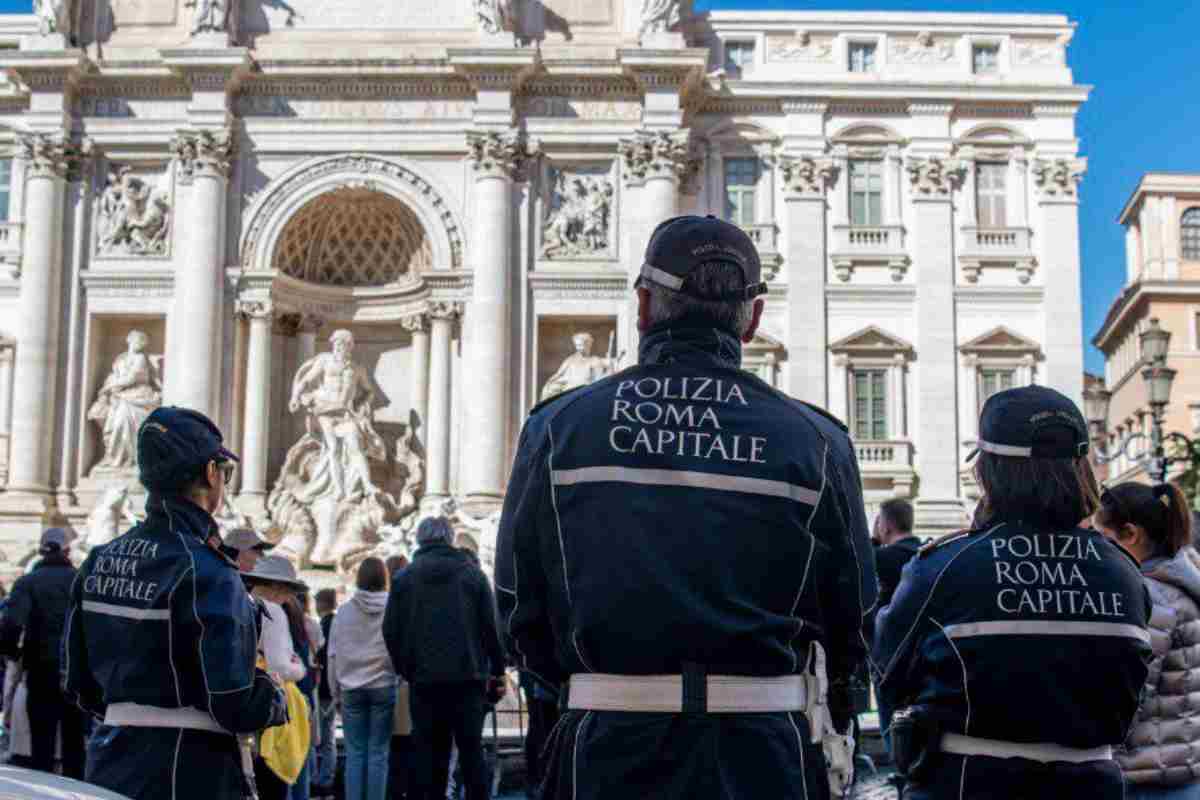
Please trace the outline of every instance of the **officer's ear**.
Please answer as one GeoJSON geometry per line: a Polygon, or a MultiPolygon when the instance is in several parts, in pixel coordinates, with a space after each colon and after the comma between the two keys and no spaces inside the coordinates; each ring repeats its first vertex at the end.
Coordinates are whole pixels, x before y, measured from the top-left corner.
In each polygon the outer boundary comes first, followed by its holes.
{"type": "Polygon", "coordinates": [[[742,342],[748,344],[752,342],[759,326],[764,308],[764,301],[758,298],[754,303],[752,319],[750,324],[742,337],[742,342]]]}
{"type": "Polygon", "coordinates": [[[636,290],[638,301],[638,329],[640,333],[646,333],[650,327],[650,292],[646,289],[639,286],[636,290]]]}

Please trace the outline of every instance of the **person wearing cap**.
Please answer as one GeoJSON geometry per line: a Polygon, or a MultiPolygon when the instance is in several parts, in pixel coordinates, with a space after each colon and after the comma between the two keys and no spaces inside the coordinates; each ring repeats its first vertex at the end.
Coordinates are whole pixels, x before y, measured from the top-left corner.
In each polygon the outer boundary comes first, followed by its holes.
{"type": "Polygon", "coordinates": [[[1152,605],[1135,561],[1126,550],[1083,524],[1098,506],[1095,480],[1087,460],[1088,432],[1080,411],[1069,399],[1048,387],[1030,386],[999,392],[988,399],[981,416],[973,471],[982,494],[972,528],[925,545],[905,567],[891,604],[879,612],[874,653],[879,699],[895,709],[890,730],[894,759],[907,776],[906,799],[991,798],[1121,800],[1123,779],[1112,749],[1122,744],[1136,714],[1151,649],[1147,626],[1152,605]]]}
{"type": "Polygon", "coordinates": [[[238,569],[243,573],[248,573],[254,570],[260,558],[275,546],[262,538],[252,528],[238,527],[226,534],[222,543],[227,552],[237,563],[238,569]]]}
{"type": "Polygon", "coordinates": [[[71,591],[63,655],[63,686],[78,704],[101,722],[88,744],[87,780],[135,800],[242,798],[252,790],[252,770],[244,763],[238,738],[285,722],[285,696],[268,674],[255,666],[258,635],[255,607],[242,582],[236,563],[221,550],[219,532],[212,515],[220,506],[237,457],[224,448],[219,429],[203,415],[185,408],[157,408],[138,429],[139,478],[147,490],[147,519],[113,541],[93,549],[79,571],[71,591]]]}
{"type": "Polygon", "coordinates": [[[769,797],[778,800],[829,797],[831,778],[847,778],[847,732],[853,715],[849,681],[867,652],[861,622],[874,603],[877,584],[855,452],[845,426],[819,409],[788,397],[741,368],[742,348],[758,331],[766,289],[756,248],[742,229],[712,217],[684,216],[665,221],[653,232],[636,287],[640,338],[638,365],[535,406],[522,431],[498,533],[495,587],[518,667],[545,684],[562,687],[564,714],[543,753],[544,799],[769,797]],[[825,769],[824,743],[839,757],[837,774],[825,769]]]}
{"type": "Polygon", "coordinates": [[[31,738],[31,767],[46,772],[55,772],[56,744],[61,729],[61,747],[63,774],[78,779],[83,778],[85,761],[84,716],[74,704],[68,702],[59,683],[61,648],[71,589],[77,573],[69,558],[70,533],[61,528],[49,528],[41,535],[38,552],[40,558],[30,572],[17,580],[0,625],[0,654],[21,664],[26,687],[28,716],[31,738]]]}

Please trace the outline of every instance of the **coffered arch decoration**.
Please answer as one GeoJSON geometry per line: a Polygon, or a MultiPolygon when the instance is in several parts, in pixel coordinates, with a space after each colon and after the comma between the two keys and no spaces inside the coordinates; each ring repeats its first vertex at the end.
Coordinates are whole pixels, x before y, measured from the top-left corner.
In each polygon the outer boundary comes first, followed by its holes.
{"type": "Polygon", "coordinates": [[[266,273],[277,271],[308,282],[323,275],[333,285],[378,285],[396,280],[398,275],[381,266],[357,274],[337,266],[338,260],[365,253],[353,241],[352,233],[368,223],[353,218],[353,208],[370,206],[376,224],[377,238],[369,252],[376,260],[387,253],[404,261],[388,269],[407,271],[409,281],[418,281],[422,272],[462,268],[464,227],[439,188],[408,165],[373,155],[345,154],[313,159],[295,166],[271,183],[250,209],[240,246],[242,268],[250,272],[266,273]],[[300,216],[325,229],[320,233],[293,228],[291,223],[300,216]],[[321,258],[334,260],[322,265],[321,258]],[[382,225],[383,219],[395,224],[382,225]]]}

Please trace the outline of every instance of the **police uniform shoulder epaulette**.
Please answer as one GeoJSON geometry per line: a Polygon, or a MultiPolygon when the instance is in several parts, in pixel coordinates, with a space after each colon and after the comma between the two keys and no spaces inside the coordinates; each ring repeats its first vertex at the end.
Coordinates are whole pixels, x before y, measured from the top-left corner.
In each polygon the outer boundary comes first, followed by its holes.
{"type": "Polygon", "coordinates": [[[848,432],[848,428],[841,420],[825,409],[811,403],[804,401],[797,401],[803,406],[810,410],[814,411],[834,423],[840,429],[844,432],[848,432]]]}
{"type": "Polygon", "coordinates": [[[941,537],[925,542],[918,550],[918,558],[922,558],[942,547],[953,542],[962,540],[978,531],[967,529],[959,532],[947,534],[941,537]]]}

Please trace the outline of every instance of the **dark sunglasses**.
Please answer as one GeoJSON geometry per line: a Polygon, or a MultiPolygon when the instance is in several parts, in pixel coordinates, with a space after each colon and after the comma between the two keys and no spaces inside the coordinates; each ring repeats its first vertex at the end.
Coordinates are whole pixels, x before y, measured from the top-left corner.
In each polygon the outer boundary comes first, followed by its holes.
{"type": "Polygon", "coordinates": [[[231,483],[236,470],[236,464],[231,461],[218,461],[216,465],[221,474],[224,485],[228,487],[231,483]]]}

